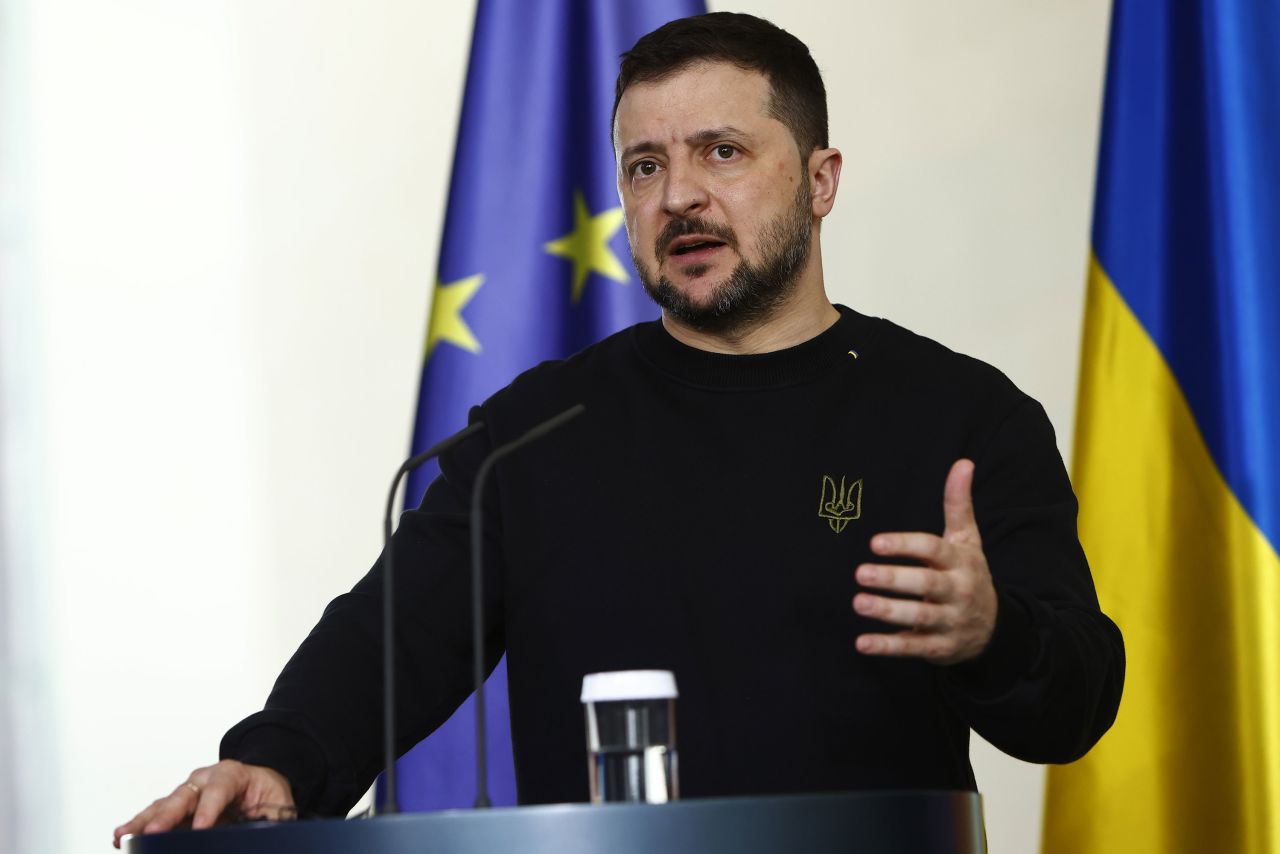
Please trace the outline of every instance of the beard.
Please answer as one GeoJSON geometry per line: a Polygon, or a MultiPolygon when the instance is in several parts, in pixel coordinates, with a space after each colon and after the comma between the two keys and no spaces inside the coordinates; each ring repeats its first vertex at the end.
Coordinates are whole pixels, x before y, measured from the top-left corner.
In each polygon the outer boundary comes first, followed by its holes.
{"type": "MultiPolygon", "coordinates": [[[[792,206],[765,226],[760,239],[760,259],[755,263],[742,258],[725,280],[714,287],[706,301],[696,302],[664,276],[656,279],[631,246],[632,260],[646,292],[666,314],[692,328],[711,334],[727,334],[750,327],[771,316],[791,295],[808,260],[812,228],[811,198],[807,181],[801,181],[792,206]]],[[[656,240],[655,257],[662,259],[672,240],[690,234],[709,235],[737,251],[738,242],[732,229],[697,217],[671,220],[656,240]]],[[[707,265],[697,265],[687,269],[687,275],[695,278],[706,272],[707,265]]]]}

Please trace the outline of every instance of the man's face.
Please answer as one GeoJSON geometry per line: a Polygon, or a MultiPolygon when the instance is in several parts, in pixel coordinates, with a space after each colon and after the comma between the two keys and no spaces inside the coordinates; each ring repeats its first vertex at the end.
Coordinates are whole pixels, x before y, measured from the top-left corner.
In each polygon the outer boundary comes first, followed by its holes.
{"type": "Polygon", "coordinates": [[[764,75],[725,63],[701,63],[659,82],[631,85],[620,100],[615,127],[615,145],[619,155],[619,184],[632,256],[646,290],[668,315],[706,332],[730,331],[765,316],[787,299],[807,261],[813,221],[808,175],[789,128],[768,114],[770,87],[764,75]]]}

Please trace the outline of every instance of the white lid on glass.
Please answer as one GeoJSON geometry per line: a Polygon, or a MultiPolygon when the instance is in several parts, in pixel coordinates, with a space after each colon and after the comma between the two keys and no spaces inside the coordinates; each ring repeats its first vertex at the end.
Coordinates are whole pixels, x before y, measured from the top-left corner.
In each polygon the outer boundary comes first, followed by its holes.
{"type": "Polygon", "coordinates": [[[639,700],[674,699],[678,697],[674,675],[670,670],[634,670],[597,673],[584,675],[581,697],[582,703],[639,700]]]}

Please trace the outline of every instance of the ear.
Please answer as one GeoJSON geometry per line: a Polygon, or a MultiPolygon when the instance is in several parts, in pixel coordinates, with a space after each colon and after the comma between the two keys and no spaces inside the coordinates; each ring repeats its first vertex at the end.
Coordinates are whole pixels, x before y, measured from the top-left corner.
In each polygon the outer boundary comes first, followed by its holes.
{"type": "Polygon", "coordinates": [[[826,216],[834,206],[842,165],[842,156],[839,150],[834,148],[813,150],[808,160],[808,169],[811,185],[812,208],[814,216],[820,219],[826,216]]]}

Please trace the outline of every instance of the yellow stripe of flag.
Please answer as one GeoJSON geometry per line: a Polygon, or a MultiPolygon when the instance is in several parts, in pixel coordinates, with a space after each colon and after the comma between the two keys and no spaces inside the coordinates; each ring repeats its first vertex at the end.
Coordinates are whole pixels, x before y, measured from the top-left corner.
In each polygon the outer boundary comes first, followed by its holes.
{"type": "Polygon", "coordinates": [[[1115,726],[1084,760],[1050,771],[1044,832],[1045,854],[1142,854],[1146,852],[1280,853],[1280,558],[1225,483],[1208,450],[1180,388],[1160,352],[1095,259],[1090,270],[1073,475],[1080,498],[1080,536],[1092,565],[1102,607],[1124,632],[1128,662],[1124,694],[1115,726]]]}

